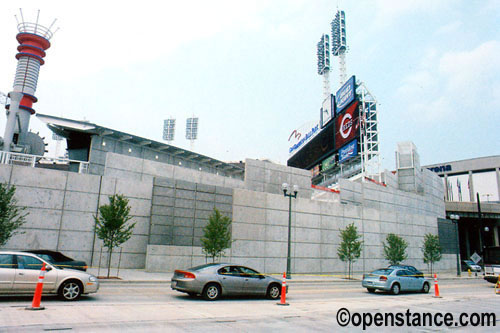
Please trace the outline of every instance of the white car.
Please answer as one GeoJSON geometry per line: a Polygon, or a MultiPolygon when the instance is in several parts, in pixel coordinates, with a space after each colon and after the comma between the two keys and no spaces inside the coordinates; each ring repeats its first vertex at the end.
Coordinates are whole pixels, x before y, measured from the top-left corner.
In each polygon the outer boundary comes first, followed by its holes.
{"type": "Polygon", "coordinates": [[[63,300],[72,301],[77,299],[83,294],[96,293],[99,288],[99,283],[96,277],[88,273],[76,270],[59,268],[32,253],[8,251],[0,251],[0,295],[7,294],[34,294],[35,289],[38,282],[40,273],[43,263],[46,263],[46,271],[43,282],[43,294],[58,294],[63,300]]]}

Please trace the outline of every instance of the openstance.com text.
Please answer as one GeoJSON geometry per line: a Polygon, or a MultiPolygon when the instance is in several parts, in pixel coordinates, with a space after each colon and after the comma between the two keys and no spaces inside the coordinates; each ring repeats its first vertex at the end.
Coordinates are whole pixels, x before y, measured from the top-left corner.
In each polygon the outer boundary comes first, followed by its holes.
{"type": "Polygon", "coordinates": [[[387,313],[360,313],[354,312],[351,314],[347,308],[342,308],[337,311],[336,319],[338,324],[342,327],[350,325],[357,327],[362,327],[363,330],[370,327],[463,327],[467,326],[474,327],[492,327],[496,326],[496,313],[462,313],[456,318],[451,312],[444,313],[440,312],[432,313],[426,312],[422,313],[416,312],[411,312],[408,308],[405,312],[387,313]]]}

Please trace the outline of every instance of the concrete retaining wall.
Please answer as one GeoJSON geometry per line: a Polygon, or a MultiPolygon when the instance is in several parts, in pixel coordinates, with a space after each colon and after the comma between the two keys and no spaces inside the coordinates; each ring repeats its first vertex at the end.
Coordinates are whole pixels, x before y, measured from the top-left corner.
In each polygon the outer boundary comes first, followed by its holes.
{"type": "MultiPolygon", "coordinates": [[[[101,267],[106,261],[106,254],[100,255],[101,243],[94,235],[94,217],[98,207],[106,203],[109,195],[120,193],[129,198],[133,220],[136,224],[132,238],[123,245],[121,267],[171,271],[181,264],[187,266],[203,263],[205,259],[199,248],[202,230],[213,207],[218,207],[224,215],[232,217],[232,247],[227,254],[227,260],[242,263],[266,272],[277,273],[285,270],[288,226],[288,199],[281,193],[281,183],[298,184],[300,189],[298,198],[292,200],[292,267],[294,272],[308,273],[345,272],[345,264],[338,260],[336,252],[340,241],[339,231],[352,222],[363,236],[364,246],[361,259],[353,265],[356,271],[367,271],[386,264],[382,256],[382,242],[390,231],[403,236],[409,243],[407,263],[423,268],[421,248],[424,234],[429,232],[437,235],[437,218],[445,218],[442,181],[428,169],[422,172],[423,193],[408,192],[371,183],[340,181],[340,194],[334,194],[335,202],[311,200],[310,172],[256,160],[246,160],[245,181],[108,152],[106,156],[105,175],[100,176],[18,166],[0,165],[0,181],[15,185],[19,204],[28,208],[27,222],[21,230],[25,234],[15,235],[4,248],[13,249],[43,248],[63,251],[69,255],[96,265],[102,260],[101,267]]],[[[453,267],[454,259],[447,254],[439,264],[441,268],[453,267]]],[[[112,262],[113,267],[117,267],[120,249],[116,249],[112,262]]]]}
{"type": "MultiPolygon", "coordinates": [[[[130,200],[132,222],[136,222],[132,237],[123,246],[121,267],[128,268],[144,268],[149,231],[152,190],[152,182],[120,179],[52,170],[18,166],[0,165],[0,181],[9,184],[16,186],[16,197],[20,206],[26,207],[27,216],[25,225],[19,229],[22,233],[13,236],[3,248],[12,250],[45,249],[61,251],[74,258],[83,260],[94,265],[98,263],[100,250],[102,242],[94,237],[94,219],[98,206],[108,203],[108,195],[123,194],[130,200]]],[[[118,252],[113,258],[113,265],[117,266],[118,252]]],[[[106,256],[101,258],[105,262],[106,256]]]]}
{"type": "Polygon", "coordinates": [[[201,238],[203,234],[203,228],[207,225],[209,216],[213,213],[213,209],[216,208],[224,215],[232,219],[232,196],[233,190],[230,188],[202,184],[166,178],[154,178],[151,222],[151,233],[149,244],[156,245],[171,245],[194,246],[201,246],[201,238]]]}
{"type": "MultiPolygon", "coordinates": [[[[353,269],[357,272],[370,271],[388,264],[383,257],[383,243],[388,233],[398,234],[408,242],[408,259],[404,262],[426,270],[426,266],[423,262],[421,249],[425,233],[437,234],[437,218],[444,216],[444,204],[433,203],[429,196],[401,191],[370,183],[361,183],[341,182],[340,194],[343,198],[342,202],[328,202],[299,198],[292,201],[292,226],[291,233],[292,273],[345,273],[347,265],[338,259],[337,250],[341,242],[340,231],[353,222],[363,237],[363,249],[361,258],[354,264],[353,269]]],[[[227,254],[226,261],[247,265],[268,273],[279,273],[286,270],[287,238],[288,234],[288,199],[279,194],[265,193],[243,189],[235,189],[233,200],[232,247],[227,254]]],[[[183,248],[169,246],[163,247],[154,247],[154,254],[148,253],[146,270],[170,271],[189,267],[196,264],[204,263],[205,259],[199,252],[190,254],[183,248]],[[161,259],[158,253],[162,253],[169,257],[161,259]]],[[[436,269],[451,270],[455,269],[455,259],[453,255],[444,254],[442,260],[436,265],[436,269]]]]}

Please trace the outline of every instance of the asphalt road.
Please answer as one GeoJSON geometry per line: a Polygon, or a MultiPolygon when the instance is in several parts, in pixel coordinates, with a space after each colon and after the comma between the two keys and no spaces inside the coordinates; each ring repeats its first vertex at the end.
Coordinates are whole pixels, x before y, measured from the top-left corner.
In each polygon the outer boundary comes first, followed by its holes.
{"type": "MultiPolygon", "coordinates": [[[[500,326],[500,295],[495,295],[493,285],[480,279],[476,280],[449,280],[440,282],[441,298],[434,298],[431,294],[407,293],[396,296],[383,293],[370,294],[357,282],[319,283],[291,283],[287,301],[290,306],[278,306],[275,301],[252,297],[237,297],[225,298],[215,302],[209,302],[174,291],[165,283],[103,283],[97,294],[86,296],[75,302],[64,302],[55,297],[43,297],[41,304],[47,308],[42,311],[27,311],[23,308],[31,304],[31,297],[18,297],[6,296],[0,297],[0,331],[42,331],[125,332],[140,331],[144,332],[209,331],[231,330],[244,331],[329,331],[333,329],[344,331],[362,331],[362,324],[355,321],[343,329],[339,324],[336,317],[339,309],[346,308],[356,318],[373,316],[377,313],[393,313],[409,311],[413,313],[450,313],[457,318],[462,313],[494,313],[498,319],[495,324],[500,326]]],[[[405,325],[398,327],[375,327],[373,322],[367,330],[388,331],[440,331],[448,328],[442,326],[422,326],[418,327],[405,325]]],[[[459,324],[451,326],[454,331],[498,331],[497,326],[463,327],[459,324]]]]}

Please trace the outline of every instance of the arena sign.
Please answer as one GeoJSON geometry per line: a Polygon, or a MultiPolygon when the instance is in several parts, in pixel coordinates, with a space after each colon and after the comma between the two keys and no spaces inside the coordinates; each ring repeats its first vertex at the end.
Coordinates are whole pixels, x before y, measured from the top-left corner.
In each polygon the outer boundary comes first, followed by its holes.
{"type": "Polygon", "coordinates": [[[428,169],[432,171],[437,173],[444,172],[448,172],[452,171],[452,166],[450,165],[443,165],[441,166],[432,167],[428,168],[428,169]]]}

